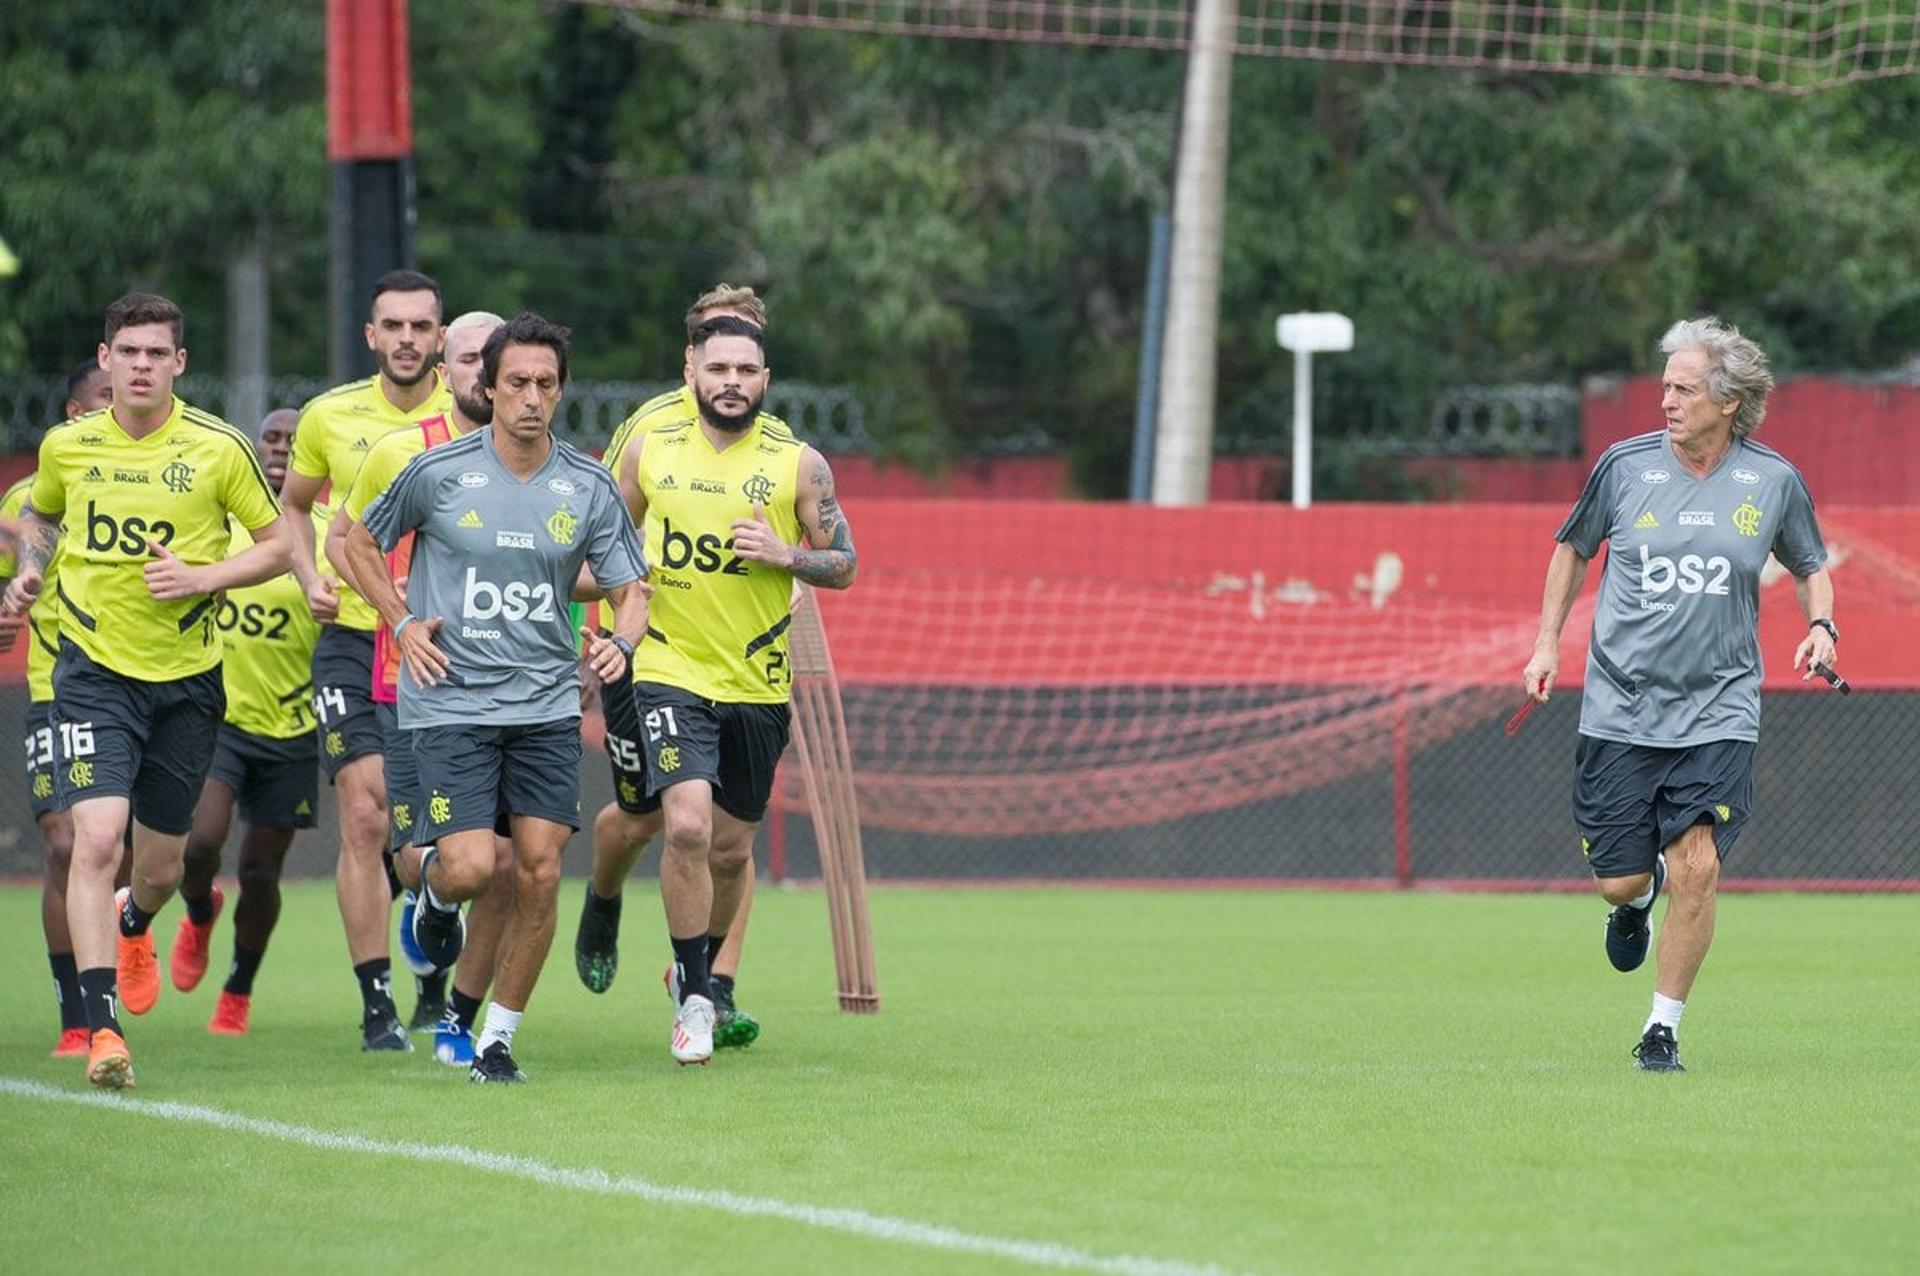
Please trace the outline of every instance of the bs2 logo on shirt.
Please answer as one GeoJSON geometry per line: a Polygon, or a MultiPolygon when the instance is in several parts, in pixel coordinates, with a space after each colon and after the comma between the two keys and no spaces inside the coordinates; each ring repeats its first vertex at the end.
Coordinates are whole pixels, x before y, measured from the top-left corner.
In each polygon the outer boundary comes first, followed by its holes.
{"type": "MultiPolygon", "coordinates": [[[[1726,557],[1718,555],[1708,558],[1688,553],[1677,560],[1663,555],[1653,555],[1644,543],[1639,548],[1641,564],[1640,590],[1643,595],[1662,595],[1677,589],[1682,595],[1725,595],[1729,593],[1728,580],[1731,573],[1731,563],[1726,557]]],[[[1641,604],[1643,610],[1673,611],[1677,605],[1671,602],[1660,603],[1643,596],[1641,604]]]]}

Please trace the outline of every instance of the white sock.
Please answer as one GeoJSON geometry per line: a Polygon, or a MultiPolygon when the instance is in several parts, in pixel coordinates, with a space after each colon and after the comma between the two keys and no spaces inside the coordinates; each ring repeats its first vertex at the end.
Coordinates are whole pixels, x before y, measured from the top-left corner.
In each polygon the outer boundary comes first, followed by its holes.
{"type": "Polygon", "coordinates": [[[1653,900],[1655,892],[1654,879],[1650,876],[1649,884],[1646,890],[1641,894],[1628,902],[1627,907],[1643,910],[1649,907],[1653,900]]]}
{"type": "Polygon", "coordinates": [[[1684,1001],[1672,999],[1655,992],[1653,996],[1652,1011],[1643,1029],[1643,1033],[1656,1024],[1667,1026],[1676,1036],[1684,1008],[1684,1001]]]}
{"type": "Polygon", "coordinates": [[[510,1050],[514,1035],[520,1023],[523,1012],[507,1009],[495,1000],[488,1003],[484,1029],[475,1047],[476,1054],[484,1054],[487,1048],[496,1041],[502,1043],[510,1050]]]}
{"type": "Polygon", "coordinates": [[[436,849],[430,846],[423,849],[423,857],[420,876],[421,888],[420,895],[429,906],[440,912],[457,912],[460,906],[457,901],[450,904],[442,902],[433,890],[428,880],[428,870],[431,862],[424,857],[427,852],[432,852],[436,849]]]}

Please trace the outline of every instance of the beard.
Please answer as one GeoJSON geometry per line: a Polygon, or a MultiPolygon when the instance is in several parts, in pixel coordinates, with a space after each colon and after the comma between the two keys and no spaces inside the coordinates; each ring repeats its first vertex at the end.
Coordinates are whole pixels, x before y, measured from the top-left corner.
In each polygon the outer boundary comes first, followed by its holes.
{"type": "Polygon", "coordinates": [[[476,385],[475,398],[469,399],[456,390],[451,392],[457,409],[465,419],[477,425],[486,425],[491,423],[493,415],[493,404],[476,385]]]}
{"type": "Polygon", "coordinates": [[[434,365],[433,358],[425,356],[421,357],[418,370],[410,376],[403,376],[393,367],[389,357],[384,351],[375,350],[375,356],[381,375],[393,384],[400,387],[411,387],[432,373],[434,365]]]}
{"type": "Polygon", "coordinates": [[[698,409],[704,418],[715,427],[729,433],[740,433],[751,425],[758,414],[764,400],[764,395],[748,400],[742,409],[735,412],[729,412],[717,406],[715,402],[702,394],[696,386],[694,393],[698,409]]]}

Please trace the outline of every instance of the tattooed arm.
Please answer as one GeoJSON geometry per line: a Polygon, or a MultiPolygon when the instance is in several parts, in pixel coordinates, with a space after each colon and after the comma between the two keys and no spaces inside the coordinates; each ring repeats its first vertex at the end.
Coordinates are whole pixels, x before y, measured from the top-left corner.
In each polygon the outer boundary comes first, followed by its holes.
{"type": "Polygon", "coordinates": [[[0,600],[0,610],[12,615],[22,614],[30,608],[42,585],[45,570],[57,547],[60,531],[59,522],[47,519],[28,503],[22,510],[17,541],[17,571],[0,600]]]}
{"type": "Polygon", "coordinates": [[[808,542],[807,546],[788,546],[766,520],[763,510],[756,505],[753,518],[740,520],[733,525],[733,549],[740,557],[787,569],[797,580],[823,588],[844,589],[851,585],[856,574],[857,557],[849,524],[836,499],[833,476],[826,459],[814,449],[807,446],[800,460],[801,490],[795,501],[796,514],[808,542]]]}

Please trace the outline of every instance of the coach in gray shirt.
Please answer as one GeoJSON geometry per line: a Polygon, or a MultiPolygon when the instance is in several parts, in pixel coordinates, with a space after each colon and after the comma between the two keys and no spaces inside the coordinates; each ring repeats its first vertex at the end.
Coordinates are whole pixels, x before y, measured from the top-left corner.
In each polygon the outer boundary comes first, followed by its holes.
{"type": "Polygon", "coordinates": [[[567,603],[584,562],[616,610],[612,634],[602,637],[583,630],[588,664],[604,681],[619,679],[645,626],[643,551],[610,472],[549,433],[566,378],[569,333],[536,315],[524,314],[496,329],[483,348],[482,386],[494,403],[492,425],[415,457],[347,534],[347,556],[403,654],[397,706],[399,727],[411,739],[426,809],[415,841],[426,847],[413,930],[423,952],[441,968],[451,967],[465,937],[458,904],[484,891],[493,877],[496,831],[513,837],[516,894],[499,953],[492,1003],[474,1049],[473,1081],[522,1081],[511,1055],[512,1039],[552,942],[562,849],[579,822],[580,713],[575,636],[567,603]],[[408,533],[416,535],[404,602],[390,580],[382,554],[408,533]]]}
{"type": "Polygon", "coordinates": [[[1613,906],[1604,936],[1608,958],[1622,972],[1640,967],[1650,946],[1652,904],[1665,886],[1671,897],[1659,947],[1653,1008],[1634,1053],[1644,1071],[1681,1071],[1676,1039],[1683,1006],[1712,940],[1719,865],[1751,814],[1753,755],[1759,732],[1762,660],[1757,641],[1759,583],[1770,554],[1792,574],[1810,628],[1794,653],[1794,668],[1835,665],[1838,631],[1832,619],[1833,589],[1810,495],[1798,471],[1778,453],[1752,441],[1774,382],[1761,349],[1736,330],[1710,318],[1677,322],[1661,341],[1665,429],[1624,440],[1601,456],[1564,525],[1548,567],[1539,635],[1523,675],[1529,697],[1545,702],[1556,680],[1561,631],[1593,557],[1608,546],[1584,684],[1575,780],[1575,812],[1584,850],[1600,892],[1613,906]]]}

